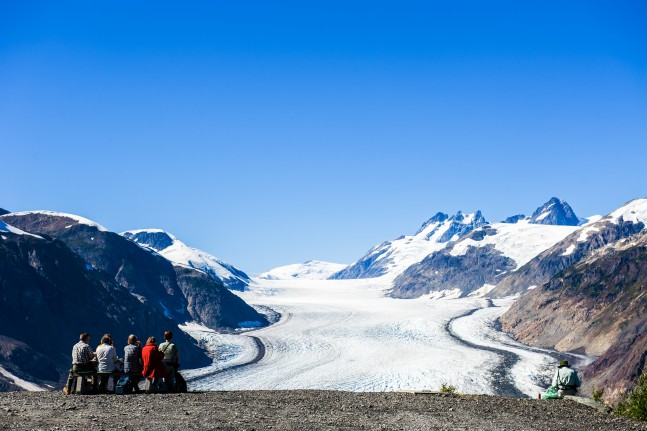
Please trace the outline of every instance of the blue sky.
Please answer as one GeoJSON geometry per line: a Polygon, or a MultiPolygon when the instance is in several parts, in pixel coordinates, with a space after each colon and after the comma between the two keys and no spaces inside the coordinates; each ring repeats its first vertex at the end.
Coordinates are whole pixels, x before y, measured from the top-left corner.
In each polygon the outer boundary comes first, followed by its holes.
{"type": "Polygon", "coordinates": [[[188,244],[209,251],[253,274],[280,265],[314,259],[350,263],[378,242],[414,232],[433,213],[482,210],[487,219],[496,221],[519,212],[529,213],[553,195],[567,200],[579,216],[606,213],[633,198],[647,196],[647,7],[643,1],[523,2],[155,2],[1,2],[0,7],[0,108],[1,206],[10,210],[47,209],[81,214],[117,231],[149,227],[166,228],[188,244]]]}

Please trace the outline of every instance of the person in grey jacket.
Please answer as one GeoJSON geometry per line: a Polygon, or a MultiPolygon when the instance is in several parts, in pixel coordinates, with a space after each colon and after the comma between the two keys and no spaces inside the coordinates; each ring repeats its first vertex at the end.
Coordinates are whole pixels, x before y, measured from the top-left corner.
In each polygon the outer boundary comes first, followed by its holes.
{"type": "Polygon", "coordinates": [[[577,395],[577,389],[581,386],[581,382],[576,371],[571,368],[569,362],[566,360],[561,360],[552,381],[552,386],[557,387],[559,397],[561,398],[565,395],[577,395]]]}

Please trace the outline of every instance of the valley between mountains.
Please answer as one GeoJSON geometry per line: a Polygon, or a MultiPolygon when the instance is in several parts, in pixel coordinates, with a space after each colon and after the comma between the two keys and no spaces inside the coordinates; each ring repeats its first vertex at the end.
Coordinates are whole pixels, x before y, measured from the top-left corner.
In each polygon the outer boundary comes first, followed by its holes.
{"type": "Polygon", "coordinates": [[[413,234],[382,242],[349,265],[316,261],[283,266],[252,277],[232,264],[188,245],[162,229],[139,229],[118,233],[78,215],[46,211],[0,212],[0,390],[59,390],[68,372],[71,348],[80,332],[112,333],[121,345],[130,332],[145,337],[178,327],[176,340],[182,352],[182,366],[190,388],[199,390],[316,389],[363,391],[437,390],[445,383],[463,392],[533,398],[547,386],[558,359],[569,359],[584,376],[583,394],[590,395],[594,388],[605,388],[605,399],[613,403],[633,387],[647,360],[647,199],[632,200],[605,216],[578,217],[567,202],[553,197],[528,215],[515,214],[500,222],[489,222],[481,212],[450,214],[438,212],[413,234]]]}

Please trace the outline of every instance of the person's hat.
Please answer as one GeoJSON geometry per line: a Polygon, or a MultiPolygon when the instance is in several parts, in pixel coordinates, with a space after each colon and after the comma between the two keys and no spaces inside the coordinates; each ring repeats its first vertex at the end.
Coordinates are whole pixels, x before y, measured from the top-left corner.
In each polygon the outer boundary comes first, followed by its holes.
{"type": "Polygon", "coordinates": [[[569,367],[570,365],[569,366],[569,361],[565,360],[561,360],[559,364],[559,368],[564,367],[569,367]]]}

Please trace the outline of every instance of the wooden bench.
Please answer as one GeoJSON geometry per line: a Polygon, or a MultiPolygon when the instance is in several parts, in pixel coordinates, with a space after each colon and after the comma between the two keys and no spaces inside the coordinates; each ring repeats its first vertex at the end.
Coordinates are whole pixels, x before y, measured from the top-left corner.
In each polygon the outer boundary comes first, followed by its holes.
{"type": "Polygon", "coordinates": [[[97,380],[97,373],[94,371],[81,371],[77,372],[73,372],[73,376],[76,378],[73,384],[71,393],[76,394],[90,394],[95,392],[96,385],[98,384],[97,380]],[[92,385],[87,380],[91,378],[92,380],[92,385]]]}

